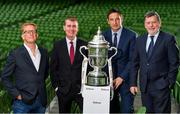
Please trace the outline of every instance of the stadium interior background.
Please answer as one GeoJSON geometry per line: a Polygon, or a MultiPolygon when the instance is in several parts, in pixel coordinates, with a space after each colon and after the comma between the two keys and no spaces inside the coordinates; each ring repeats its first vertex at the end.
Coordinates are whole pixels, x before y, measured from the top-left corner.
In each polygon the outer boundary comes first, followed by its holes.
{"type": "MultiPolygon", "coordinates": [[[[106,18],[107,11],[111,8],[117,8],[121,10],[124,16],[124,20],[123,25],[135,31],[140,35],[145,32],[143,21],[144,15],[146,11],[152,10],[156,11],[160,14],[162,21],[162,30],[169,32],[175,36],[180,48],[180,1],[176,0],[0,0],[0,73],[1,73],[7,57],[10,50],[14,49],[22,44],[21,37],[20,29],[20,25],[25,22],[35,22],[38,26],[38,33],[39,35],[38,44],[48,49],[50,55],[54,40],[55,41],[64,37],[63,25],[64,19],[68,16],[77,16],[79,23],[79,31],[78,36],[82,37],[87,41],[91,40],[96,33],[99,25],[101,30],[105,30],[108,26],[106,18]]],[[[0,113],[5,112],[11,112],[11,100],[9,95],[0,82],[0,113]]],[[[180,75],[178,75],[175,87],[172,91],[172,94],[177,102],[180,103],[180,75]]],[[[55,94],[50,82],[50,78],[45,82],[47,83],[48,97],[48,104],[52,100],[55,94]]]]}

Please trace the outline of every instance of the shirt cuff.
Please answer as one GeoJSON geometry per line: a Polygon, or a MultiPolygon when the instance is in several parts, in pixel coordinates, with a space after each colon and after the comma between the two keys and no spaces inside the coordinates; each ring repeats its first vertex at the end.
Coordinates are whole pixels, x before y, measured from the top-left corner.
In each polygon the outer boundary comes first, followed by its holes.
{"type": "Polygon", "coordinates": [[[58,91],[58,87],[56,87],[55,90],[56,93],[58,91]]]}

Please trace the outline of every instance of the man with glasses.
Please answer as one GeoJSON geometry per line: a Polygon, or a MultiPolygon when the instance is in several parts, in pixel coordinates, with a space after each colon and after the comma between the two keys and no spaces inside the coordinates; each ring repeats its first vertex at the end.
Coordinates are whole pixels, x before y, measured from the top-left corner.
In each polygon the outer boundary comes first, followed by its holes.
{"type": "Polygon", "coordinates": [[[21,27],[22,34],[21,36],[23,41],[23,45],[16,49],[11,52],[10,53],[8,57],[7,62],[2,72],[2,80],[3,84],[13,98],[13,103],[12,108],[14,113],[44,113],[46,108],[47,99],[45,87],[45,79],[47,78],[48,74],[48,54],[46,50],[40,47],[36,44],[36,41],[38,37],[37,30],[37,26],[33,23],[24,23],[21,27]]]}

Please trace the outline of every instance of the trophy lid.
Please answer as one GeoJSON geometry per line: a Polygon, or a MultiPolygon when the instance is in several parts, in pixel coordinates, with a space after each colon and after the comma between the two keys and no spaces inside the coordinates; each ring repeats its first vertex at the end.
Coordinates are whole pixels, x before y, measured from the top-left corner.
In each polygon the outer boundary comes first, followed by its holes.
{"type": "Polygon", "coordinates": [[[94,39],[90,41],[89,44],[90,45],[108,45],[109,44],[105,39],[103,35],[101,33],[100,27],[98,27],[98,29],[97,34],[92,38],[94,39]]]}

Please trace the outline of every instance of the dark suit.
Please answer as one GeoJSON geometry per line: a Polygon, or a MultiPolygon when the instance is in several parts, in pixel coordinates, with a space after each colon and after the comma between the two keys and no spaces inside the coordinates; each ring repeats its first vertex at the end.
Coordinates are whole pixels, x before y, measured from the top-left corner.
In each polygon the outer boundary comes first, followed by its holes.
{"type": "MultiPolygon", "coordinates": [[[[117,54],[112,60],[113,73],[114,79],[118,77],[117,76],[121,77],[124,81],[123,82],[117,90],[121,97],[121,112],[132,112],[133,110],[133,104],[134,98],[132,94],[130,93],[129,88],[129,72],[130,60],[132,57],[132,55],[134,48],[136,38],[136,34],[130,30],[123,27],[122,30],[119,43],[117,47],[118,52],[117,54]]],[[[112,33],[111,29],[106,30],[103,34],[105,38],[110,44],[111,47],[112,45],[112,33]]],[[[120,108],[116,106],[116,104],[113,105],[113,101],[114,102],[113,100],[111,103],[111,112],[119,112],[120,108]],[[115,107],[119,108],[118,109],[118,110],[114,108],[115,107]]],[[[119,97],[117,98],[115,94],[114,100],[118,101],[119,97]]]]}
{"type": "Polygon", "coordinates": [[[77,38],[76,47],[75,56],[73,64],[71,64],[67,46],[66,39],[65,38],[61,40],[56,42],[55,41],[54,47],[52,52],[50,68],[51,74],[52,84],[54,88],[58,87],[58,91],[56,93],[58,97],[59,105],[59,111],[62,112],[70,112],[70,109],[72,101],[74,100],[79,104],[81,111],[82,109],[82,105],[83,105],[82,101],[82,96],[83,95],[79,94],[81,86],[81,69],[83,57],[80,53],[79,50],[80,46],[87,45],[87,43],[77,38]]]}
{"type": "Polygon", "coordinates": [[[167,33],[160,31],[160,32],[154,46],[152,54],[150,58],[148,60],[146,49],[146,45],[148,34],[141,36],[137,39],[135,50],[133,57],[131,72],[131,86],[137,86],[137,77],[139,72],[140,78],[140,89],[142,93],[142,101],[143,105],[147,107],[147,112],[170,112],[170,88],[174,85],[178,71],[179,63],[179,52],[177,47],[176,46],[176,42],[174,36],[171,35],[167,33]]]}
{"type": "Polygon", "coordinates": [[[22,46],[14,50],[10,53],[6,64],[4,69],[2,73],[2,80],[3,84],[13,98],[14,99],[19,95],[23,96],[22,97],[22,101],[23,101],[28,104],[32,104],[37,97],[37,95],[40,99],[40,103],[41,102],[43,106],[46,106],[47,102],[46,90],[45,85],[45,79],[47,78],[48,74],[48,54],[46,50],[42,48],[39,47],[39,50],[41,54],[41,58],[40,62],[39,71],[37,71],[30,57],[28,52],[24,46],[22,46]],[[11,76],[15,76],[12,78],[15,80],[15,84],[14,85],[10,78],[11,76]]]}

